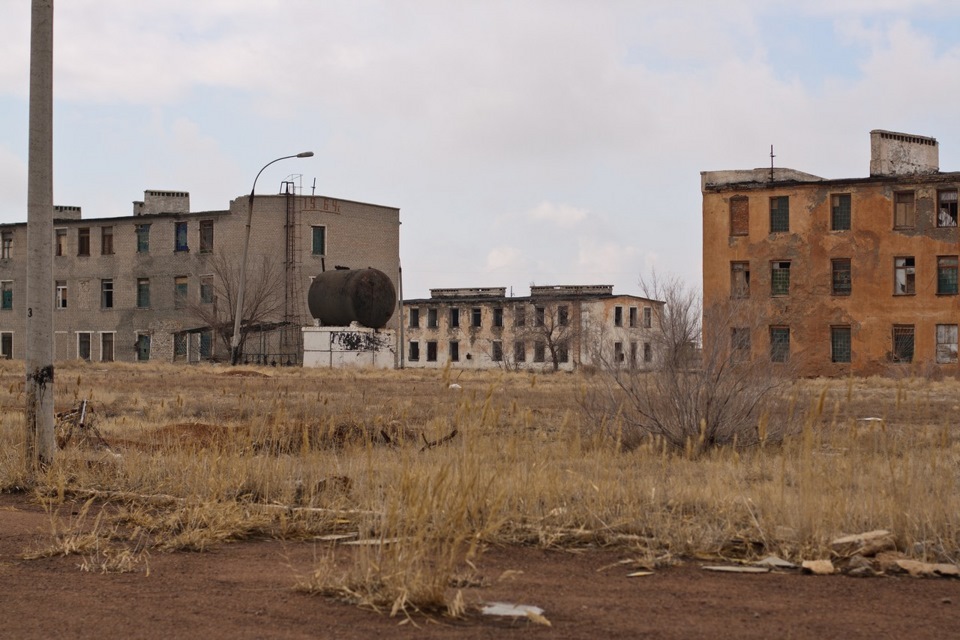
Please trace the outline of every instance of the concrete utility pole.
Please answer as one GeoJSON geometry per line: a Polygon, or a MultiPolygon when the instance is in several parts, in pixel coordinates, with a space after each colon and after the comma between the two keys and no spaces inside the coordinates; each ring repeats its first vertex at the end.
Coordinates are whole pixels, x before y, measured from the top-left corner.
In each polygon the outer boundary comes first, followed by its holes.
{"type": "Polygon", "coordinates": [[[54,428],[53,301],[53,172],[52,168],[53,82],[53,0],[32,0],[29,108],[28,218],[27,230],[26,314],[26,455],[28,463],[39,469],[53,462],[56,447],[54,428]]]}

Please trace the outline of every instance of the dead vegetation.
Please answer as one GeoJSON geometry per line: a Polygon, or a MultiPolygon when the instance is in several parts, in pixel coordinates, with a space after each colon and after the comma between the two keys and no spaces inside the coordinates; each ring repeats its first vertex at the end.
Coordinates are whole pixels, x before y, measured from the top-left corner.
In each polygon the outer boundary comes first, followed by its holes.
{"type": "Polygon", "coordinates": [[[377,372],[270,369],[262,376],[219,375],[224,368],[70,364],[57,370],[57,409],[67,411],[87,399],[109,451],[93,448],[93,441],[71,438],[44,477],[28,485],[22,462],[22,367],[0,362],[0,404],[9,408],[0,418],[0,486],[5,490],[30,489],[50,507],[51,543],[31,555],[76,554],[88,571],[147,571],[150,554],[182,550],[203,551],[232,540],[264,538],[310,539],[327,548],[300,587],[397,614],[424,611],[457,615],[465,604],[457,586],[470,576],[488,545],[529,544],[556,548],[618,546],[658,567],[683,557],[748,563],[771,554],[792,562],[831,560],[838,571],[853,571],[850,552],[831,546],[841,536],[885,529],[884,554],[933,566],[956,565],[960,552],[960,446],[958,382],[903,379],[805,381],[779,389],[766,420],[786,436],[745,450],[723,447],[695,452],[646,441],[626,452],[617,438],[624,428],[615,415],[600,429],[577,404],[590,380],[582,376],[463,372],[452,390],[448,371],[377,372]]]}

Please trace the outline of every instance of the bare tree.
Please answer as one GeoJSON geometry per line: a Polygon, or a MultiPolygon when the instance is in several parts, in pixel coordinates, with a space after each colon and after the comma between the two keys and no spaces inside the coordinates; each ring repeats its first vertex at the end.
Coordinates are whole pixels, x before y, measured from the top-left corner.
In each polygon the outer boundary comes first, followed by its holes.
{"type": "MultiPolygon", "coordinates": [[[[239,260],[234,256],[223,253],[215,253],[208,256],[204,272],[195,274],[201,279],[201,289],[199,298],[192,298],[182,303],[187,314],[212,330],[226,351],[230,351],[234,325],[240,274],[239,260]]],[[[284,307],[284,275],[281,266],[267,255],[248,266],[240,329],[239,355],[243,354],[246,338],[252,329],[281,320],[284,307]]]]}
{"type": "Polygon", "coordinates": [[[554,371],[558,371],[561,364],[568,361],[580,337],[580,320],[579,315],[580,305],[560,299],[542,297],[536,297],[532,299],[529,307],[525,306],[518,310],[518,323],[522,319],[522,324],[514,324],[514,339],[525,342],[532,341],[537,349],[542,346],[545,356],[547,355],[554,371]]]}
{"type": "Polygon", "coordinates": [[[656,369],[647,373],[623,368],[599,355],[603,371],[585,398],[584,406],[596,421],[609,425],[615,416],[620,422],[622,444],[629,448],[648,438],[654,438],[672,448],[696,456],[718,446],[750,446],[781,438],[785,427],[782,423],[770,430],[766,417],[776,396],[774,392],[790,379],[794,363],[790,362],[789,344],[772,343],[769,358],[750,348],[765,331],[761,317],[736,300],[703,311],[700,292],[686,287],[678,279],[658,280],[655,275],[650,282],[640,281],[644,296],[666,302],[659,319],[662,330],[655,336],[656,369]],[[709,329],[706,340],[702,341],[704,322],[709,329]]]}

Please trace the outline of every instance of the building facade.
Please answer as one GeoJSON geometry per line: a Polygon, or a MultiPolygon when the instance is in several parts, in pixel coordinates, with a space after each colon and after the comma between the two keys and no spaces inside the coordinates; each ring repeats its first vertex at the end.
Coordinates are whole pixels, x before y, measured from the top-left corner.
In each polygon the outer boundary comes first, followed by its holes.
{"type": "Polygon", "coordinates": [[[430,298],[403,301],[403,359],[405,367],[491,369],[571,370],[586,366],[624,366],[640,370],[654,368],[663,302],[630,295],[614,295],[612,285],[590,286],[532,286],[528,297],[507,297],[505,288],[432,289],[430,298]]]}
{"type": "MultiPolygon", "coordinates": [[[[233,316],[249,208],[249,196],[236,197],[224,211],[191,212],[188,192],[145,191],[144,200],[135,202],[131,216],[84,219],[79,207],[56,207],[54,227],[54,351],[56,360],[129,361],[191,361],[228,358],[233,316]]],[[[302,325],[311,324],[305,296],[312,276],[337,266],[352,268],[374,267],[384,272],[399,286],[399,209],[326,197],[297,195],[292,183],[284,183],[282,194],[256,196],[253,203],[243,318],[252,322],[244,344],[244,361],[272,364],[299,364],[302,356],[302,325]]],[[[0,224],[0,353],[7,358],[24,358],[27,224],[0,224]]],[[[398,328],[399,313],[387,328],[398,328]]]]}
{"type": "Polygon", "coordinates": [[[877,130],[871,132],[870,176],[865,178],[827,179],[785,168],[702,172],[704,344],[727,345],[733,355],[791,365],[799,375],[868,375],[892,372],[958,374],[958,253],[958,195],[960,172],[940,172],[937,140],[927,137],[877,130]]]}

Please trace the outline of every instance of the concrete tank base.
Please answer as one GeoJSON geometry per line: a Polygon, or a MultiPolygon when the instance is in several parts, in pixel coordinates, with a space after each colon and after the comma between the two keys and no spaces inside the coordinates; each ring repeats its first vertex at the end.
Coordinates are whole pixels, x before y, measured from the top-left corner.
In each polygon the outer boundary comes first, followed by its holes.
{"type": "Polygon", "coordinates": [[[393,330],[381,330],[366,328],[355,323],[350,326],[335,326],[303,327],[303,366],[319,368],[362,368],[391,369],[396,367],[396,336],[393,330]]]}

